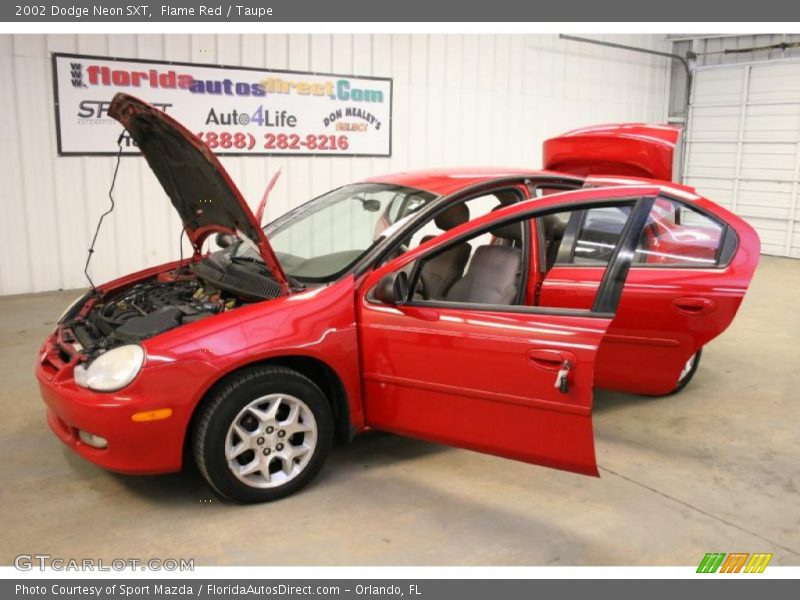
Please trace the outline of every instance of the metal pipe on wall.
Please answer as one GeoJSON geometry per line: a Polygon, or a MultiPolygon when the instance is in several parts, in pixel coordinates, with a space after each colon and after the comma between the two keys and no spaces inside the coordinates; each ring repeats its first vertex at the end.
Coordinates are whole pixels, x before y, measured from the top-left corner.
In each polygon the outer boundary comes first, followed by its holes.
{"type": "Polygon", "coordinates": [[[684,109],[684,131],[680,138],[679,146],[680,156],[676,161],[679,166],[678,171],[673,173],[673,180],[678,181],[683,181],[683,165],[686,154],[686,148],[687,144],[685,128],[688,125],[691,95],[692,73],[688,60],[679,54],[659,51],[651,49],[582,37],[563,34],[559,34],[560,39],[592,44],[617,49],[655,55],[679,61],[684,68],[686,79],[686,89],[684,109]]]}
{"type": "Polygon", "coordinates": [[[633,46],[589,38],[564,34],[560,34],[558,38],[567,40],[598,45],[606,47],[649,54],[668,58],[679,61],[685,70],[686,80],[686,96],[685,109],[687,116],[690,100],[692,75],[691,68],[687,59],[680,55],[672,53],[659,51],[641,47],[633,46]]]}

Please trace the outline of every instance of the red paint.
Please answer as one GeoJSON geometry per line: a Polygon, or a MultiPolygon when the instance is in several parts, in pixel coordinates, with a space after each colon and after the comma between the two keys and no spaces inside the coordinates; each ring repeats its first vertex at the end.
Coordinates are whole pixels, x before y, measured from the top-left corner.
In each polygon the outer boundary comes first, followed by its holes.
{"type": "Polygon", "coordinates": [[[365,180],[420,189],[440,195],[452,194],[471,186],[497,178],[508,176],[535,176],[544,178],[567,179],[575,181],[579,187],[583,180],[564,173],[558,173],[542,170],[494,167],[460,167],[447,169],[433,169],[429,170],[397,173],[372,177],[365,180]]]}
{"type": "MultiPolygon", "coordinates": [[[[56,434],[80,455],[107,468],[127,472],[153,473],[179,470],[182,461],[181,450],[192,413],[209,388],[224,375],[246,365],[278,357],[300,356],[322,360],[338,375],[347,393],[351,423],[359,430],[364,427],[360,390],[353,299],[353,278],[349,275],[334,285],[248,306],[174,329],[143,342],[147,357],[145,365],[133,383],[117,393],[98,393],[76,386],[72,377],[77,356],[57,371],[47,360],[40,360],[36,371],[42,393],[49,410],[49,421],[56,434]],[[173,408],[173,416],[163,421],[135,423],[130,420],[132,413],[164,407],[173,408]],[[74,428],[84,429],[109,440],[108,450],[96,450],[79,442],[74,428]],[[69,433],[55,425],[55,416],[67,424],[69,433]]],[[[104,289],[120,288],[132,283],[130,276],[108,284],[104,289]]],[[[54,353],[55,333],[44,345],[41,356],[54,353]]]]}
{"type": "MultiPolygon", "coordinates": [[[[97,393],[76,387],[72,375],[77,356],[64,361],[56,350],[57,331],[45,342],[36,371],[52,429],[69,447],[88,460],[114,470],[139,473],[169,472],[180,469],[185,438],[194,412],[213,384],[243,366],[267,360],[301,356],[323,362],[336,374],[346,393],[350,428],[356,432],[373,427],[586,474],[597,474],[591,423],[592,387],[599,386],[643,393],[662,393],[675,384],[676,374],[690,354],[721,333],[732,321],[752,276],[760,252],[755,231],[742,220],[682,186],[616,177],[587,179],[591,187],[516,204],[466,223],[374,270],[344,277],[335,284],[253,304],[174,329],[145,341],[146,364],[132,384],[117,393],[97,393]],[[371,302],[365,297],[380,278],[463,233],[533,209],[591,200],[659,194],[675,195],[716,215],[735,229],[740,243],[729,265],[721,269],[677,269],[666,267],[631,267],[615,319],[597,316],[408,306],[395,307],[371,302]],[[173,416],[160,422],[132,422],[133,412],[171,407],[173,416]],[[109,449],[98,451],[77,441],[76,427],[109,439],[109,449]],[[555,388],[556,376],[565,359],[571,361],[567,394],[555,388]]],[[[567,179],[580,184],[581,180],[562,173],[493,169],[457,169],[394,174],[370,179],[447,194],[508,174],[567,179]]],[[[587,267],[555,267],[542,281],[540,305],[588,308],[604,269],[587,267]]],[[[105,291],[122,289],[155,274],[168,279],[175,262],[124,277],[102,287],[105,291]]],[[[631,147],[630,135],[602,134],[613,155],[623,156],[631,147]]],[[[538,271],[538,248],[533,248],[527,302],[533,303],[538,271]]]]}
{"type": "Polygon", "coordinates": [[[376,428],[530,462],[593,475],[597,475],[591,421],[592,369],[596,351],[610,320],[583,317],[535,315],[439,308],[436,319],[419,319],[405,307],[393,308],[361,301],[359,313],[367,423],[376,428]],[[562,349],[562,357],[572,356],[574,370],[569,393],[563,394],[553,386],[556,378],[552,367],[527,358],[532,351],[562,349]]]}
{"type": "Polygon", "coordinates": [[[674,175],[673,171],[674,151],[680,137],[680,127],[640,124],[612,124],[577,129],[545,141],[543,148],[543,162],[546,169],[581,176],[597,174],[631,176],[670,181],[674,175]]]}
{"type": "MultiPolygon", "coordinates": [[[[651,266],[633,264],[629,272],[617,313],[599,350],[595,370],[595,385],[600,388],[650,395],[667,394],[673,389],[683,366],[692,355],[727,329],[735,316],[754,273],[760,253],[760,242],[756,233],[744,220],[706,199],[686,191],[685,187],[668,184],[659,186],[662,192],[709,212],[733,228],[738,237],[738,248],[730,263],[723,268],[691,268],[665,265],[651,266]],[[688,297],[704,305],[701,310],[688,313],[675,303],[688,297]]],[[[603,267],[555,266],[543,281],[540,294],[540,305],[580,308],[589,308],[605,271],[603,267]]],[[[642,184],[641,178],[626,181],[630,185],[642,184]]],[[[626,180],[614,178],[613,183],[618,184],[626,180]]],[[[600,185],[599,180],[589,179],[594,185],[600,185]]]]}

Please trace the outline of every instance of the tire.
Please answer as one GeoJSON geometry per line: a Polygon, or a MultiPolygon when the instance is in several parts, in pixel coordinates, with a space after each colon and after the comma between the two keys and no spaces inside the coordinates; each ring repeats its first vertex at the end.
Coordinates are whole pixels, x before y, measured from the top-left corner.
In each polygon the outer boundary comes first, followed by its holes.
{"type": "Polygon", "coordinates": [[[230,377],[204,403],[193,432],[193,453],[198,469],[215,492],[226,499],[242,503],[254,503],[276,500],[297,492],[317,475],[330,453],[334,436],[334,423],[330,404],[319,388],[308,378],[296,371],[284,367],[260,366],[244,370],[230,377]]]}
{"type": "Polygon", "coordinates": [[[678,393],[684,389],[692,380],[698,368],[702,353],[702,347],[686,362],[693,360],[693,362],[689,370],[682,374],[679,378],[675,388],[666,395],[673,395],[678,393]]]}

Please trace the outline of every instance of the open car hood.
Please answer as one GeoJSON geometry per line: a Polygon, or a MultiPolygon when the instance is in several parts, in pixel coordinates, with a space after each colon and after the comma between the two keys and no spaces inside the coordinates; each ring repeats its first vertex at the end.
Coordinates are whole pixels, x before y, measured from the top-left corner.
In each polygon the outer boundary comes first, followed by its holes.
{"type": "Polygon", "coordinates": [[[109,109],[109,115],[121,123],[136,143],[182,219],[185,231],[196,252],[199,253],[203,242],[210,234],[220,232],[234,234],[258,251],[264,263],[286,293],[290,288],[288,280],[263,231],[242,195],[212,151],[195,135],[161,110],[130,95],[120,93],[115,95],[109,109]]]}

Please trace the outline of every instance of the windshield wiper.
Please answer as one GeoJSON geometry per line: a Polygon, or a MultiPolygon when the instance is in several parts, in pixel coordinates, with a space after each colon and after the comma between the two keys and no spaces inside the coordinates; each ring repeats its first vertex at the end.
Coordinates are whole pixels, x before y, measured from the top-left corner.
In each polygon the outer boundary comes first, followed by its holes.
{"type": "MultiPolygon", "coordinates": [[[[244,263],[249,264],[253,264],[259,267],[266,274],[272,275],[268,268],[260,258],[240,255],[238,256],[233,254],[229,257],[231,262],[240,264],[244,263]]],[[[286,278],[295,290],[301,290],[307,287],[291,276],[286,273],[286,278]]]]}
{"type": "Polygon", "coordinates": [[[269,274],[269,270],[263,261],[259,258],[248,256],[237,256],[232,254],[229,257],[230,262],[236,264],[252,264],[257,266],[262,271],[269,274]]]}
{"type": "Polygon", "coordinates": [[[244,262],[256,264],[261,266],[266,269],[266,265],[264,263],[262,259],[250,256],[242,255],[235,255],[231,254],[229,258],[231,262],[244,262]]]}

